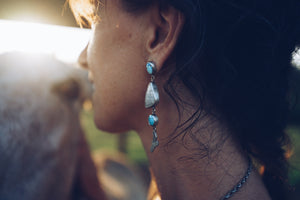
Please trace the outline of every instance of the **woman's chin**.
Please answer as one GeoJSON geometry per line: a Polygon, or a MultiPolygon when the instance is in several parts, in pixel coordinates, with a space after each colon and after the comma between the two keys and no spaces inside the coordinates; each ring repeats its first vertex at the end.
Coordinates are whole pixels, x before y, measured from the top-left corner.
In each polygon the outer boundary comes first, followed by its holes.
{"type": "Polygon", "coordinates": [[[108,120],[107,117],[103,116],[102,117],[98,115],[95,114],[94,117],[94,122],[97,128],[102,131],[113,133],[118,133],[127,132],[131,129],[130,128],[125,126],[124,124],[120,123],[120,120],[108,120]]]}

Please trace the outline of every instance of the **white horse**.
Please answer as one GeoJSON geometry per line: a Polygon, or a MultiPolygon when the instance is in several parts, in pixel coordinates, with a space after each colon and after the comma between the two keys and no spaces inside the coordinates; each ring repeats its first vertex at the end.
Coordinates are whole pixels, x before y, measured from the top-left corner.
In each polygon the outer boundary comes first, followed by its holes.
{"type": "Polygon", "coordinates": [[[79,121],[79,113],[82,101],[91,95],[91,86],[88,81],[86,72],[62,63],[50,56],[42,55],[28,55],[14,52],[0,55],[0,199],[11,200],[28,199],[32,200],[61,199],[79,199],[83,197],[90,199],[104,199],[96,177],[96,171],[91,160],[79,121]],[[89,187],[85,185],[89,181],[89,187]]]}

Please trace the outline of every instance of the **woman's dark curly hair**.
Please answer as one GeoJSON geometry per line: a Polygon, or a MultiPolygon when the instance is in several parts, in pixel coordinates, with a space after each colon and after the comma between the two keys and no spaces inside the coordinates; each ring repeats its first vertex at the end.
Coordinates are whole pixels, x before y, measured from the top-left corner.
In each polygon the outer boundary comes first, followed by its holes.
{"type": "Polygon", "coordinates": [[[284,131],[287,122],[287,114],[289,106],[287,97],[288,87],[288,75],[291,69],[291,55],[300,40],[300,0],[294,0],[166,0],[121,0],[125,9],[136,14],[145,9],[154,2],[160,3],[163,9],[165,5],[170,5],[181,11],[185,16],[186,22],[174,52],[176,60],[176,69],[165,86],[166,91],[170,94],[177,104],[181,101],[174,85],[177,76],[185,85],[200,101],[199,107],[187,124],[189,128],[198,121],[203,110],[208,111],[211,104],[216,115],[225,120],[244,150],[264,168],[263,179],[272,199],[285,199],[285,187],[287,180],[288,161],[285,155],[288,138],[284,131]]]}

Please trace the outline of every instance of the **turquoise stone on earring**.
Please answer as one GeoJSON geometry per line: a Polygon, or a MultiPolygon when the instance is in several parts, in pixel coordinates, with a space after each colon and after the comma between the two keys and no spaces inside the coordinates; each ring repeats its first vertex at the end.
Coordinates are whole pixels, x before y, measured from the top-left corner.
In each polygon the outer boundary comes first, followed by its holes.
{"type": "Polygon", "coordinates": [[[153,75],[156,73],[156,68],[154,63],[150,61],[148,62],[147,63],[146,67],[148,74],[153,75]]]}
{"type": "Polygon", "coordinates": [[[158,123],[158,117],[155,115],[149,115],[148,120],[148,124],[153,127],[157,125],[158,123]]]}

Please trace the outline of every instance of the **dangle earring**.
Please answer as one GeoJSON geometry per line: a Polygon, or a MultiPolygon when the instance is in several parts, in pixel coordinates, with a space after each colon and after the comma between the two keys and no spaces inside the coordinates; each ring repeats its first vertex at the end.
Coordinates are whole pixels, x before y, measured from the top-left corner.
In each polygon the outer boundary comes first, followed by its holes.
{"type": "Polygon", "coordinates": [[[153,127],[153,139],[151,148],[151,152],[153,152],[158,145],[159,145],[156,126],[158,125],[158,118],[156,115],[156,106],[159,102],[159,94],[157,86],[154,81],[155,81],[155,75],[157,70],[155,65],[154,62],[148,61],[150,62],[147,62],[146,68],[149,75],[151,75],[151,81],[148,85],[147,91],[145,97],[145,108],[152,108],[152,113],[148,118],[148,124],[153,127]]]}

